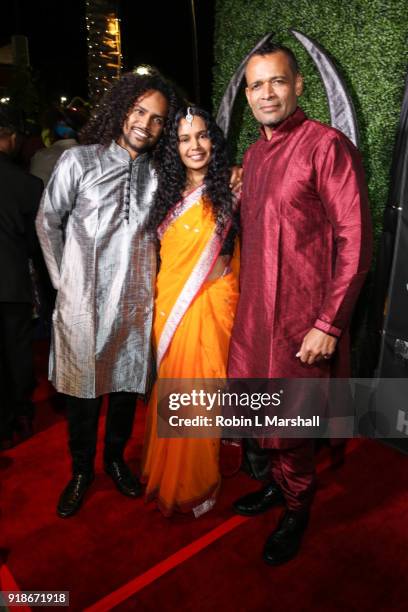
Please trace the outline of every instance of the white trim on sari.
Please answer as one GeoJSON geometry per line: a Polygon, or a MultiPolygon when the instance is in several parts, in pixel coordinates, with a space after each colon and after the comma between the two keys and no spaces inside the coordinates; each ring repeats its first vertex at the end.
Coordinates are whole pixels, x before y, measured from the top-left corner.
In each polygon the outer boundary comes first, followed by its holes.
{"type": "Polygon", "coordinates": [[[191,273],[171,311],[164,326],[158,343],[157,352],[157,370],[169,346],[175,332],[184,315],[211,271],[222,247],[223,241],[230,228],[230,222],[224,229],[222,237],[217,233],[215,228],[195,267],[191,273]]]}
{"type": "Polygon", "coordinates": [[[193,206],[201,197],[205,187],[204,184],[198,187],[193,191],[177,203],[168,213],[163,221],[160,225],[157,230],[157,235],[160,240],[170,225],[178,218],[193,206]]]}
{"type": "Polygon", "coordinates": [[[215,496],[205,500],[199,505],[193,508],[192,510],[195,518],[199,518],[202,515],[211,510],[214,506],[216,502],[216,500],[215,496]]]}

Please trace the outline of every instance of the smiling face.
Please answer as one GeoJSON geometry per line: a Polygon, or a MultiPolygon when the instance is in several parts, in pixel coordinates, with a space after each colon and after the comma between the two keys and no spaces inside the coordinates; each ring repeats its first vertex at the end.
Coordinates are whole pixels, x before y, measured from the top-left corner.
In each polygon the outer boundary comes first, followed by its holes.
{"type": "Polygon", "coordinates": [[[122,133],[117,142],[121,146],[127,150],[132,158],[135,159],[137,155],[153,147],[157,142],[162,132],[167,115],[168,109],[168,102],[162,93],[158,91],[148,91],[136,100],[133,107],[130,110],[126,118],[122,129],[122,133]]]}
{"type": "Polygon", "coordinates": [[[182,162],[187,168],[187,175],[200,175],[205,176],[211,158],[212,144],[208,134],[206,123],[202,117],[195,115],[191,125],[183,118],[180,121],[178,128],[178,148],[180,157],[182,162]]]}
{"type": "Polygon", "coordinates": [[[247,83],[246,94],[248,102],[256,119],[264,126],[267,137],[271,136],[273,128],[280,124],[286,118],[293,113],[297,105],[297,98],[301,95],[303,88],[303,81],[301,75],[294,73],[286,53],[280,51],[264,56],[254,55],[248,62],[246,69],[246,79],[247,83]]]}

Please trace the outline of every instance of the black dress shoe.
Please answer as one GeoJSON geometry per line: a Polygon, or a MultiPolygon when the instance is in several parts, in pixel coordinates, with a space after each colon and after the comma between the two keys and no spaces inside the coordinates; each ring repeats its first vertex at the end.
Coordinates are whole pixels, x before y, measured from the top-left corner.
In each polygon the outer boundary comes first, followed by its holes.
{"type": "Polygon", "coordinates": [[[57,515],[62,518],[67,518],[75,514],[81,506],[86,492],[94,478],[94,474],[79,473],[74,475],[64,490],[61,495],[57,507],[57,515]]]}
{"type": "Polygon", "coordinates": [[[271,483],[259,491],[258,491],[245,495],[234,502],[233,507],[236,513],[245,516],[255,516],[268,510],[272,507],[284,503],[284,496],[279,486],[275,483],[271,483]]]}
{"type": "Polygon", "coordinates": [[[307,511],[297,512],[286,510],[281,519],[276,530],[269,536],[264,548],[263,557],[266,562],[271,565],[279,565],[287,562],[295,557],[298,553],[303,535],[308,523],[309,514],[307,511]]]}
{"type": "Polygon", "coordinates": [[[138,497],[142,494],[143,490],[142,486],[138,479],[134,476],[132,474],[129,468],[123,460],[116,460],[105,464],[105,472],[111,477],[119,491],[124,495],[130,497],[138,497]]]}

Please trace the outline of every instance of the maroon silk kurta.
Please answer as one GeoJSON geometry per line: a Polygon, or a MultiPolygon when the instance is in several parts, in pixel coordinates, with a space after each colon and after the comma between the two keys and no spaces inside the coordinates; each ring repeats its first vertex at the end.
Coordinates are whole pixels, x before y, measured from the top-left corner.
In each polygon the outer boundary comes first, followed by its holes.
{"type": "Polygon", "coordinates": [[[349,375],[349,354],[348,329],[354,305],[370,265],[372,242],[366,185],[359,152],[341,132],[306,117],[300,108],[273,131],[272,139],[268,141],[263,132],[259,140],[247,150],[244,160],[244,179],[241,208],[242,246],[240,278],[241,292],[230,348],[229,376],[241,378],[307,378],[349,375]],[[339,338],[335,356],[330,360],[323,360],[311,366],[302,364],[296,356],[305,335],[313,327],[339,338]]]}

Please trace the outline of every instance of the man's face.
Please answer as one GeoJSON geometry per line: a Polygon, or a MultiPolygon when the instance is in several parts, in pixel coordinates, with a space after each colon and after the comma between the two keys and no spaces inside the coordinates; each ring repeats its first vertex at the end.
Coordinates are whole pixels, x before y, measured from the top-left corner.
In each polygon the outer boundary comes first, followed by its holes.
{"type": "Polygon", "coordinates": [[[246,69],[246,79],[247,83],[246,94],[248,102],[256,119],[265,127],[266,134],[270,137],[272,129],[293,113],[297,105],[297,97],[302,94],[303,82],[301,75],[293,73],[287,55],[280,51],[264,56],[253,56],[248,62],[246,69]]]}
{"type": "Polygon", "coordinates": [[[0,127],[0,150],[10,156],[13,156],[17,154],[20,147],[21,142],[16,133],[0,127]]]}
{"type": "Polygon", "coordinates": [[[168,111],[168,101],[160,91],[148,91],[136,100],[133,106],[130,110],[124,122],[121,135],[118,140],[118,144],[127,150],[132,158],[135,159],[137,155],[152,148],[157,142],[162,132],[168,111]]]}

